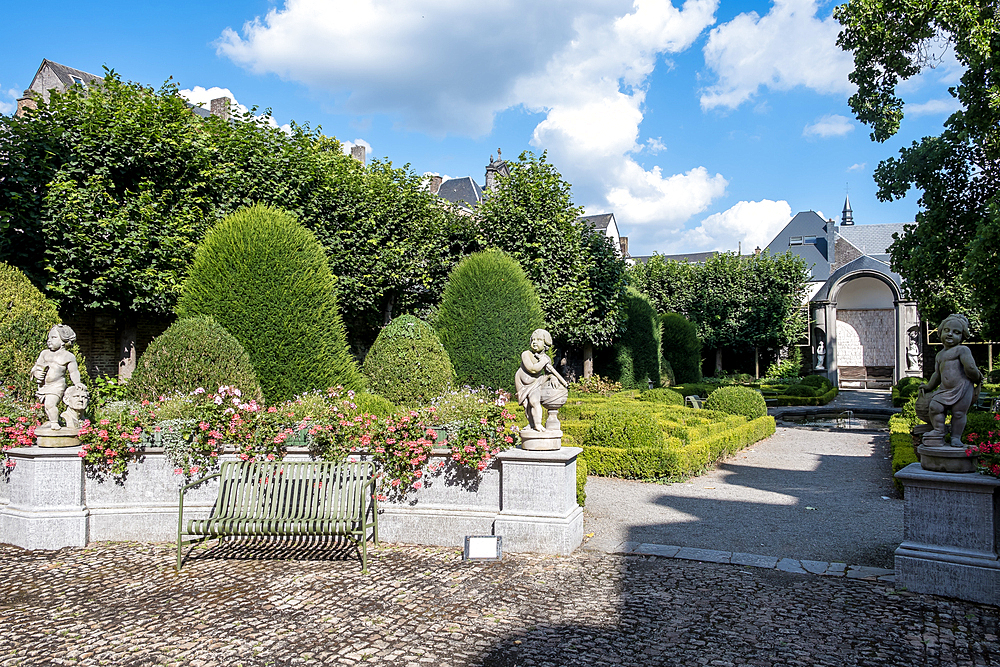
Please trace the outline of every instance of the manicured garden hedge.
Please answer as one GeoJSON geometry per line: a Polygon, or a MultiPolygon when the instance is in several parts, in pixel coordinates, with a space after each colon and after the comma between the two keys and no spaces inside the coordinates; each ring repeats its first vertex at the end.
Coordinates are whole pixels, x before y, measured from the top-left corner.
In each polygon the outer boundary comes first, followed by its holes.
{"type": "Polygon", "coordinates": [[[777,406],[820,406],[825,405],[838,395],[838,387],[831,387],[828,391],[821,395],[812,397],[798,396],[779,395],[775,397],[777,406]]]}
{"type": "Polygon", "coordinates": [[[0,383],[4,387],[14,387],[12,393],[16,398],[27,401],[33,400],[37,387],[30,373],[32,367],[40,352],[44,351],[48,332],[61,321],[55,307],[29,280],[25,274],[13,266],[0,262],[0,309],[0,383]]]}
{"type": "Polygon", "coordinates": [[[364,361],[363,372],[369,383],[369,389],[400,405],[422,405],[443,394],[452,382],[454,371],[448,354],[434,330],[429,324],[411,315],[403,315],[392,320],[390,324],[382,329],[364,361]]]}
{"type": "Polygon", "coordinates": [[[709,410],[698,410],[652,401],[637,401],[632,397],[619,394],[610,398],[596,397],[573,398],[560,411],[564,435],[563,444],[582,446],[590,474],[632,479],[656,479],[685,477],[697,474],[722,458],[774,433],[774,419],[766,416],[749,422],[745,417],[709,410]]]}
{"type": "MultiPolygon", "coordinates": [[[[918,461],[917,457],[912,444],[911,425],[908,419],[901,415],[894,415],[889,419],[890,440],[892,455],[892,467],[893,475],[900,470],[910,464],[918,461]]],[[[903,484],[894,477],[894,484],[901,494],[903,493],[903,484]]]]}
{"type": "Polygon", "coordinates": [[[603,350],[595,359],[595,370],[601,375],[620,383],[624,389],[646,389],[651,381],[653,387],[659,387],[661,383],[661,354],[660,349],[661,333],[660,320],[649,299],[634,289],[628,288],[623,326],[624,331],[611,349],[603,350]]]}

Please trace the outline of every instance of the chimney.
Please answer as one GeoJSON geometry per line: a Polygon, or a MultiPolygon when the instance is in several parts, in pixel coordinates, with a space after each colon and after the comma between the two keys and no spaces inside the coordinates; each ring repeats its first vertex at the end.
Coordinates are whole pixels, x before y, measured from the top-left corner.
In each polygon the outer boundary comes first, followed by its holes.
{"type": "Polygon", "coordinates": [[[34,91],[29,89],[24,91],[23,97],[17,99],[17,109],[15,113],[15,117],[22,117],[28,108],[33,110],[37,109],[37,103],[34,98],[34,91]]]}
{"type": "Polygon", "coordinates": [[[367,164],[366,163],[366,150],[365,146],[361,145],[356,145],[351,147],[351,157],[358,161],[363,165],[367,164]]]}
{"type": "Polygon", "coordinates": [[[628,244],[628,236],[623,236],[619,238],[621,254],[622,257],[625,258],[629,257],[628,244]]]}
{"type": "Polygon", "coordinates": [[[230,117],[230,99],[227,97],[221,97],[210,100],[210,114],[218,117],[224,121],[228,121],[230,117]]]}
{"type": "Polygon", "coordinates": [[[434,175],[430,177],[429,184],[429,189],[432,194],[438,194],[440,187],[442,183],[442,177],[439,175],[434,175]]]}

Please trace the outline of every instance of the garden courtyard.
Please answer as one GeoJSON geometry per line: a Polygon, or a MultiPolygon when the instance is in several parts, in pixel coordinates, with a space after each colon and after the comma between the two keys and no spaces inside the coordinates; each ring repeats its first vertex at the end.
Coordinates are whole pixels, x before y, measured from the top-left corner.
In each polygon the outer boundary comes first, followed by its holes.
{"type": "Polygon", "coordinates": [[[898,590],[885,565],[902,533],[902,503],[892,484],[887,434],[835,433],[779,426],[775,434],[734,455],[711,472],[673,485],[590,478],[584,546],[569,556],[505,554],[501,562],[463,562],[461,549],[385,544],[372,552],[369,575],[361,574],[353,548],[285,540],[239,540],[196,550],[179,574],[174,568],[174,544],[109,542],[52,552],[0,547],[9,583],[0,594],[0,618],[7,630],[0,640],[0,665],[272,665],[315,664],[465,665],[989,665],[1000,661],[997,607],[898,590]],[[616,495],[628,484],[629,502],[616,495]]]}

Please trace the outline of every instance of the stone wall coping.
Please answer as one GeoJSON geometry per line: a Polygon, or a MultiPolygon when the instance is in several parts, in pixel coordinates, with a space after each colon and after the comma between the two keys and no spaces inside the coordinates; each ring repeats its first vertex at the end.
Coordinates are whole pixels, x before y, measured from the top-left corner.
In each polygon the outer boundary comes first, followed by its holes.
{"type": "Polygon", "coordinates": [[[563,447],[558,450],[526,450],[518,448],[514,448],[500,453],[497,457],[500,461],[516,463],[529,462],[554,463],[567,463],[574,460],[579,454],[583,452],[583,449],[578,447],[563,447]]]}
{"type": "Polygon", "coordinates": [[[971,492],[986,493],[993,493],[1000,485],[1000,479],[995,478],[977,473],[954,473],[927,471],[918,463],[912,463],[895,473],[895,477],[904,481],[904,484],[916,486],[928,486],[939,487],[946,486],[971,492]]]}

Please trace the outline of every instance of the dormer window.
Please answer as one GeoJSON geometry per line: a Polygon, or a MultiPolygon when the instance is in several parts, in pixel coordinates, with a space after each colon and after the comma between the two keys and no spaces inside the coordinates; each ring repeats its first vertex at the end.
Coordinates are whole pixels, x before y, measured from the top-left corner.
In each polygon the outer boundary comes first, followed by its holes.
{"type": "Polygon", "coordinates": [[[71,80],[74,85],[78,85],[85,86],[85,84],[84,80],[80,77],[74,75],[70,75],[71,80]]]}
{"type": "Polygon", "coordinates": [[[802,245],[803,241],[803,236],[793,236],[789,238],[789,245],[802,245]]]}
{"type": "Polygon", "coordinates": [[[803,237],[802,242],[804,244],[808,244],[815,245],[817,240],[815,236],[805,236],[807,237],[803,237]]]}

